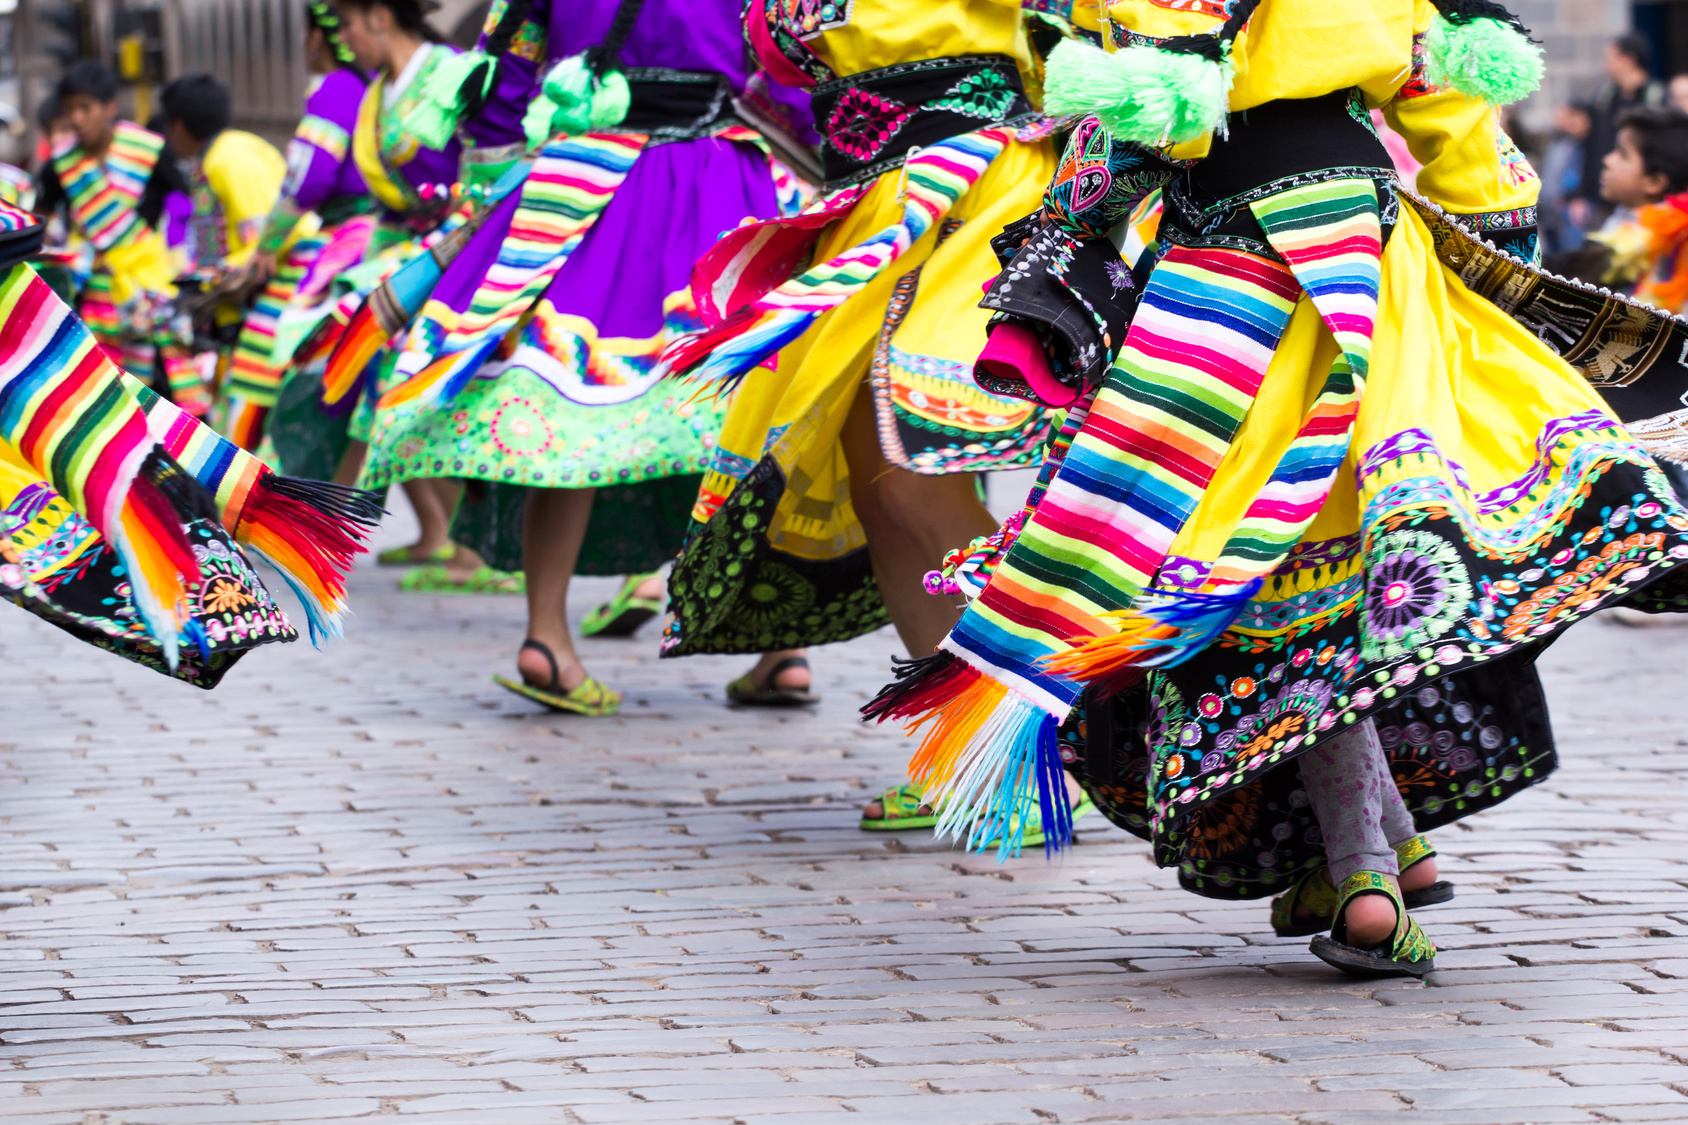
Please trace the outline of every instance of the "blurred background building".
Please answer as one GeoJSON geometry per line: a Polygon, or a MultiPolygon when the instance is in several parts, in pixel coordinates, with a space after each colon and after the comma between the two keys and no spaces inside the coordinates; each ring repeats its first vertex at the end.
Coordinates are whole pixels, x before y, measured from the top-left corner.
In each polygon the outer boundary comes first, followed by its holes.
{"type": "MultiPolygon", "coordinates": [[[[299,111],[305,79],[301,45],[304,0],[0,0],[0,125],[9,133],[14,155],[24,151],[34,127],[34,111],[68,61],[82,56],[103,59],[124,77],[127,109],[142,121],[153,108],[157,84],[179,74],[207,70],[230,84],[238,125],[280,142],[290,134],[299,111]]],[[[1661,80],[1688,71],[1688,0],[1507,0],[1543,45],[1549,61],[1546,87],[1519,110],[1518,120],[1530,131],[1546,132],[1559,104],[1591,98],[1604,81],[1603,58],[1607,42],[1633,28],[1654,42],[1652,68],[1661,80]]],[[[487,0],[444,0],[430,18],[442,35],[465,46],[473,43],[488,6],[487,0]]]]}
{"type": "MultiPolygon", "coordinates": [[[[163,82],[185,73],[208,71],[229,84],[237,125],[284,145],[298,121],[306,79],[302,45],[305,0],[0,0],[0,126],[7,134],[0,143],[11,150],[0,158],[16,161],[33,142],[35,111],[69,63],[83,57],[103,60],[123,79],[125,114],[143,122],[156,108],[156,91],[163,82]]],[[[489,0],[444,0],[429,19],[451,41],[473,46],[488,8],[489,0]]]]}

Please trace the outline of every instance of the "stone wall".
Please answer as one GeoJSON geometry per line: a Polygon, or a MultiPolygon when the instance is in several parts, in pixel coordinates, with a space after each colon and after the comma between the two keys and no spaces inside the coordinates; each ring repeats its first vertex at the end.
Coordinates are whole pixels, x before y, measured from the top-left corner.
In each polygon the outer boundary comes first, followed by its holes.
{"type": "Polygon", "coordinates": [[[1550,127],[1554,108],[1568,99],[1589,97],[1605,79],[1602,62],[1605,43],[1629,29],[1629,0],[1509,0],[1507,6],[1518,14],[1543,46],[1547,56],[1547,73],[1543,89],[1520,108],[1524,121],[1532,130],[1550,127]]]}

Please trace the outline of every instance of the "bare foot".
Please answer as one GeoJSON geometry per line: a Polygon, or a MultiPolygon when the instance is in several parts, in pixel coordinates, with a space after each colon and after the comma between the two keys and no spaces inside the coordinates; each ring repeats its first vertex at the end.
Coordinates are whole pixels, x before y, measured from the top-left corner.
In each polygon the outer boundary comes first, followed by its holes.
{"type": "Polygon", "coordinates": [[[1347,944],[1360,948],[1374,948],[1381,945],[1392,937],[1396,928],[1398,915],[1394,903],[1386,896],[1374,893],[1359,896],[1348,903],[1344,915],[1347,926],[1347,944]]]}
{"type": "Polygon", "coordinates": [[[1430,886],[1437,881],[1438,869],[1434,856],[1419,861],[1402,873],[1399,879],[1399,886],[1403,892],[1421,890],[1430,886]]]}
{"type": "MultiPolygon", "coordinates": [[[[752,682],[785,690],[806,691],[811,687],[812,681],[810,669],[801,666],[786,668],[777,675],[771,684],[767,684],[767,675],[773,667],[789,657],[806,655],[806,649],[776,651],[762,654],[751,672],[752,682]]],[[[652,577],[660,583],[660,578],[652,577]]]]}
{"type": "Polygon", "coordinates": [[[663,577],[658,573],[654,573],[647,576],[638,585],[633,592],[633,596],[642,599],[659,600],[665,598],[666,588],[663,577]]]}
{"type": "MultiPolygon", "coordinates": [[[[518,671],[524,681],[531,686],[543,689],[551,689],[552,666],[541,651],[525,647],[518,652],[517,663],[518,671]]],[[[558,654],[557,662],[558,682],[563,692],[568,692],[579,686],[588,677],[584,667],[565,647],[550,644],[552,651],[558,654]]]]}

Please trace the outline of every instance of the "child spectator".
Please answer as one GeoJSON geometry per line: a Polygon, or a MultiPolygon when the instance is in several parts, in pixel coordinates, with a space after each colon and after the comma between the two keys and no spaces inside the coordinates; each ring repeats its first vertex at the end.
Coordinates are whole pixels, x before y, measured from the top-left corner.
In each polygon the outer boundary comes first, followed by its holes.
{"type": "Polygon", "coordinates": [[[1605,158],[1600,183],[1602,198],[1616,208],[1611,219],[1594,238],[1611,250],[1611,262],[1601,279],[1605,284],[1632,287],[1635,296],[1670,312],[1680,312],[1688,297],[1688,203],[1688,115],[1672,109],[1634,109],[1620,120],[1616,148],[1605,158]]]}

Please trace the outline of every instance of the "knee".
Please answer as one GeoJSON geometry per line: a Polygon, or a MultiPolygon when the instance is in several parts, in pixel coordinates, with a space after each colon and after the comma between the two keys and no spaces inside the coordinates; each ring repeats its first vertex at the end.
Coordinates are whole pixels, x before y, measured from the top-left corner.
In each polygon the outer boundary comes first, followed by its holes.
{"type": "Polygon", "coordinates": [[[867,524],[885,524],[901,530],[917,529],[934,517],[934,504],[943,502],[932,485],[935,478],[924,478],[901,469],[885,469],[868,481],[852,482],[852,499],[860,519],[867,524]]]}

